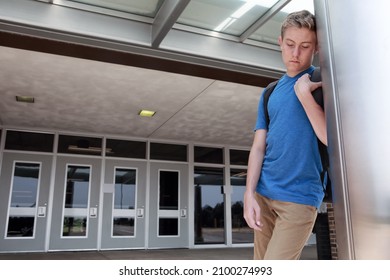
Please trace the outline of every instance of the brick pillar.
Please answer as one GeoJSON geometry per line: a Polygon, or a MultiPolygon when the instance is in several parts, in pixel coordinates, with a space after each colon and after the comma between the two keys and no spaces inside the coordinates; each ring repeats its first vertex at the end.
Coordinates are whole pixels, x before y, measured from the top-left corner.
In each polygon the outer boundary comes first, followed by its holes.
{"type": "Polygon", "coordinates": [[[326,206],[328,215],[329,233],[331,250],[331,254],[332,260],[337,260],[338,258],[337,245],[336,238],[336,234],[335,221],[333,204],[331,203],[326,203],[326,206]]]}

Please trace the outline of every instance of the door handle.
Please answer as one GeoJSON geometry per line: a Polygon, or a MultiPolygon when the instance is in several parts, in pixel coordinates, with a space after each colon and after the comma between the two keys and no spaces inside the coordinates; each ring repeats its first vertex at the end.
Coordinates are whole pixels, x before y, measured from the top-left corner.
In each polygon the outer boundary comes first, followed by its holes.
{"type": "Polygon", "coordinates": [[[45,217],[46,215],[46,206],[39,206],[38,209],[38,217],[45,217]]]}
{"type": "Polygon", "coordinates": [[[91,218],[96,218],[97,216],[97,208],[95,207],[93,207],[89,209],[89,214],[91,218]]]}
{"type": "Polygon", "coordinates": [[[138,208],[137,211],[137,218],[143,218],[144,216],[144,209],[142,208],[138,208]]]}
{"type": "Polygon", "coordinates": [[[187,216],[187,209],[181,209],[180,212],[180,217],[182,218],[186,218],[187,216]]]}

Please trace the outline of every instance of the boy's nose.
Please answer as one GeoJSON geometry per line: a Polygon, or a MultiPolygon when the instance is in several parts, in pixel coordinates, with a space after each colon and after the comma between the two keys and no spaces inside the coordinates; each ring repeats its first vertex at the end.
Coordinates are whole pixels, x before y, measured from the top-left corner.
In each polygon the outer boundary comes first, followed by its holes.
{"type": "Polygon", "coordinates": [[[298,57],[299,55],[299,47],[295,47],[293,50],[293,55],[294,57],[298,57]]]}

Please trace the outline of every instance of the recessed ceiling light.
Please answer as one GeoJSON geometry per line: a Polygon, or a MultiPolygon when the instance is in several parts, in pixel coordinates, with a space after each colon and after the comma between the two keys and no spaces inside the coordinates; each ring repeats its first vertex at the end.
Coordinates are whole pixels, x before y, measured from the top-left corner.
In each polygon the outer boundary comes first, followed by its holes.
{"type": "Polygon", "coordinates": [[[36,102],[35,101],[34,97],[30,96],[16,96],[16,101],[19,102],[32,103],[36,102]]]}
{"type": "Polygon", "coordinates": [[[146,110],[140,110],[140,112],[138,114],[143,117],[153,117],[156,113],[156,111],[146,110]]]}

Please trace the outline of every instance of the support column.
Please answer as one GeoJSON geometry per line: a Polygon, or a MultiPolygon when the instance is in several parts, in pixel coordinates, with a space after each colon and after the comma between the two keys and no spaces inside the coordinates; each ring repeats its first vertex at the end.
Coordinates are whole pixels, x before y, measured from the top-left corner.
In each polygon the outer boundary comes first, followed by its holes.
{"type": "Polygon", "coordinates": [[[333,193],[333,202],[336,231],[338,259],[390,259],[390,100],[389,77],[390,53],[390,36],[385,27],[390,25],[389,6],[387,1],[375,0],[369,2],[362,0],[315,0],[315,4],[320,50],[319,54],[323,86],[328,135],[333,193]]]}

